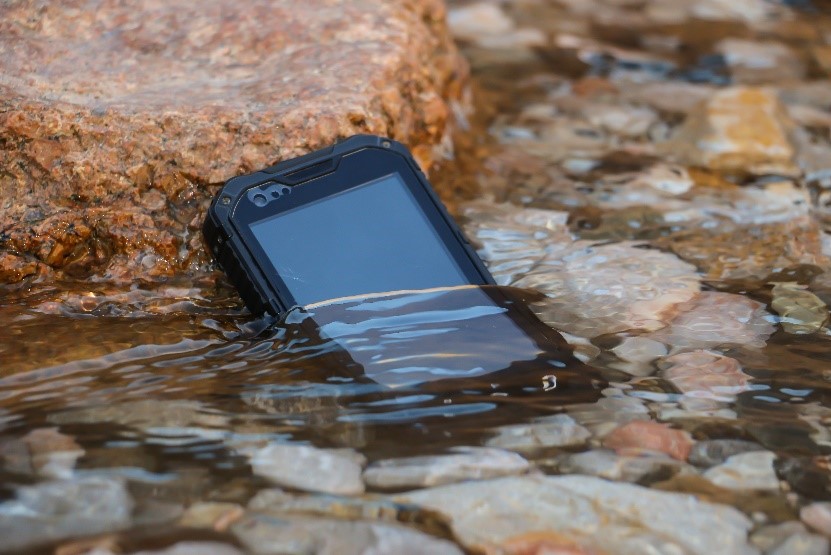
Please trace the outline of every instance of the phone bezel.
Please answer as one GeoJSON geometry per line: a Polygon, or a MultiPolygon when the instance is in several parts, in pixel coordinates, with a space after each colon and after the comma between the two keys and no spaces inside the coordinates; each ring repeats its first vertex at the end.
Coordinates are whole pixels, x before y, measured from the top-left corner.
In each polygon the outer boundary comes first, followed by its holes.
{"type": "MultiPolygon", "coordinates": [[[[291,210],[295,210],[392,174],[397,174],[414,199],[436,234],[471,285],[484,285],[493,284],[492,278],[478,262],[478,258],[427,182],[405,157],[392,150],[380,148],[363,148],[331,159],[331,170],[324,174],[291,184],[277,176],[273,179],[265,179],[244,188],[238,195],[230,217],[230,221],[242,243],[264,277],[271,291],[285,309],[298,305],[295,299],[251,230],[251,224],[291,210]],[[248,195],[250,191],[273,183],[289,186],[292,192],[269,202],[264,206],[257,206],[248,195]]],[[[322,160],[316,159],[314,164],[319,165],[322,160]]]]}

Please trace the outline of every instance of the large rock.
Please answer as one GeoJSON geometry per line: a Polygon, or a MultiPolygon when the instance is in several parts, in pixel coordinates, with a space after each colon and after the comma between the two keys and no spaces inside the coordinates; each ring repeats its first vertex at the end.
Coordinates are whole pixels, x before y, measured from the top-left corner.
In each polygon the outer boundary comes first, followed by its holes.
{"type": "Polygon", "coordinates": [[[58,269],[74,275],[105,271],[110,278],[128,277],[138,269],[144,276],[163,275],[204,259],[192,256],[202,248],[197,231],[206,202],[224,180],[360,132],[382,133],[409,144],[425,166],[447,130],[448,101],[458,97],[467,70],[446,29],[444,4],[439,0],[347,0],[334,4],[321,0],[305,2],[250,0],[229,3],[217,0],[180,5],[156,0],[51,2],[15,0],[0,5],[0,169],[0,282],[58,269]]]}
{"type": "Polygon", "coordinates": [[[761,175],[769,174],[798,175],[799,171],[794,162],[795,150],[789,139],[793,124],[780,101],[774,93],[764,89],[747,87],[734,87],[718,91],[692,111],[674,137],[663,146],[664,152],[681,162],[730,173],[761,175]]]}
{"type": "Polygon", "coordinates": [[[403,494],[398,499],[437,510],[449,516],[455,537],[473,552],[495,553],[525,538],[566,537],[593,552],[624,554],[659,553],[685,553],[694,555],[716,553],[749,554],[757,552],[747,544],[747,532],[752,526],[750,519],[732,507],[698,501],[694,496],[655,491],[634,485],[609,482],[598,478],[578,476],[531,476],[505,478],[484,482],[469,482],[403,494]]]}

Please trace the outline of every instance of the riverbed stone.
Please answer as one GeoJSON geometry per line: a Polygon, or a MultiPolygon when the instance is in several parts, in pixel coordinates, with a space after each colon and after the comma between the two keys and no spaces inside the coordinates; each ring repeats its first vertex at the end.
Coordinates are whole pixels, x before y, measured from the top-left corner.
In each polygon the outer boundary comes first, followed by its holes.
{"type": "Polygon", "coordinates": [[[762,450],[761,446],[755,442],[737,439],[715,439],[699,441],[692,447],[688,459],[691,464],[703,467],[712,467],[723,463],[731,456],[743,453],[762,450]]]}
{"type": "Polygon", "coordinates": [[[812,529],[828,537],[831,537],[831,503],[827,502],[817,502],[805,506],[800,509],[800,519],[812,529]]]}
{"type": "Polygon", "coordinates": [[[729,400],[734,399],[736,394],[748,390],[751,376],[743,372],[738,360],[705,350],[697,350],[678,354],[662,359],[659,364],[663,369],[661,376],[670,382],[680,391],[686,395],[721,400],[729,400]]]}
{"type": "Polygon", "coordinates": [[[785,283],[776,283],[772,290],[773,299],[770,306],[782,317],[781,325],[786,332],[794,334],[809,334],[820,330],[829,317],[827,305],[816,295],[808,290],[807,286],[791,282],[785,283]]]}
{"type": "Polygon", "coordinates": [[[753,532],[750,537],[751,542],[763,552],[768,553],[782,544],[790,537],[796,534],[808,533],[805,527],[801,522],[791,520],[781,523],[763,526],[753,532]]]}
{"type": "Polygon", "coordinates": [[[760,84],[802,79],[805,72],[805,64],[797,54],[782,43],[770,41],[760,42],[734,38],[729,38],[721,41],[715,46],[715,51],[723,56],[734,81],[745,84],[760,84]]]}
{"type": "MultiPolygon", "coordinates": [[[[161,549],[143,550],[133,552],[129,555],[243,555],[242,551],[236,547],[231,545],[217,542],[201,541],[182,541],[161,549]]],[[[94,551],[88,555],[107,555],[107,553],[101,553],[94,551]]]]}
{"type": "Polygon", "coordinates": [[[728,173],[763,175],[769,174],[788,175],[800,175],[794,160],[796,152],[788,137],[794,125],[775,93],[764,89],[748,87],[732,87],[717,91],[688,116],[684,123],[671,139],[662,145],[662,151],[680,162],[728,173]]]}
{"type": "Polygon", "coordinates": [[[449,516],[455,537],[469,550],[498,553],[513,541],[535,534],[562,534],[590,550],[628,555],[653,551],[698,554],[722,553],[749,554],[757,552],[747,544],[747,534],[752,525],[750,520],[734,508],[700,501],[689,495],[660,492],[629,484],[623,484],[586,476],[526,476],[457,484],[401,494],[395,498],[431,508],[449,516]]]}
{"type": "Polygon", "coordinates": [[[704,477],[716,485],[725,488],[737,490],[760,490],[779,491],[780,485],[773,465],[777,455],[769,451],[752,451],[734,455],[728,458],[725,462],[706,471],[704,477]]]}
{"type": "Polygon", "coordinates": [[[274,444],[247,452],[253,472],[257,475],[262,476],[279,485],[307,491],[346,495],[354,495],[364,493],[364,484],[361,478],[362,468],[360,455],[356,453],[351,454],[343,450],[329,449],[321,449],[306,445],[294,444],[274,444]]]}
{"type": "Polygon", "coordinates": [[[604,438],[603,445],[623,455],[645,452],[655,452],[662,453],[681,461],[685,461],[694,442],[688,433],[682,430],[670,428],[667,424],[646,420],[636,420],[622,425],[615,429],[604,438]]]}
{"type": "Polygon", "coordinates": [[[830,545],[828,539],[820,535],[805,533],[798,533],[791,536],[775,548],[769,552],[769,555],[828,555],[830,545]]]}
{"type": "Polygon", "coordinates": [[[259,555],[277,555],[285,553],[314,553],[320,555],[358,555],[367,553],[413,555],[428,553],[440,555],[461,555],[462,551],[453,543],[427,535],[416,530],[393,524],[284,515],[276,515],[251,511],[233,525],[231,531],[249,552],[259,555]]]}
{"type": "Polygon", "coordinates": [[[668,326],[647,336],[650,338],[668,344],[677,350],[696,349],[709,349],[724,345],[740,345],[759,348],[765,345],[766,341],[775,329],[763,304],[744,296],[720,292],[707,291],[701,293],[692,301],[678,307],[678,316],[673,319],[668,326]]]}
{"type": "Polygon", "coordinates": [[[472,479],[486,479],[509,475],[525,473],[530,467],[530,463],[517,453],[495,448],[455,447],[450,453],[441,455],[379,460],[369,465],[362,475],[367,486],[378,489],[404,489],[442,485],[472,479]]]}
{"type": "Polygon", "coordinates": [[[591,436],[591,432],[574,420],[571,416],[564,414],[559,414],[548,417],[544,417],[527,424],[510,425],[497,428],[496,435],[486,441],[486,445],[490,447],[509,450],[527,454],[550,448],[575,446],[584,444],[591,436]]]}
{"type": "Polygon", "coordinates": [[[165,276],[206,260],[198,233],[204,209],[221,182],[360,132],[386,135],[409,144],[422,164],[429,167],[449,127],[451,102],[459,101],[468,71],[446,27],[444,3],[439,0],[345,1],[334,6],[324,0],[296,3],[245,0],[229,4],[219,0],[177,6],[160,0],[143,0],[129,4],[83,0],[47,3],[20,0],[0,6],[0,70],[4,76],[0,102],[0,165],[5,169],[0,181],[0,245],[7,253],[0,261],[0,274],[6,279],[38,271],[36,261],[71,275],[98,273],[113,279],[131,279],[139,270],[142,277],[165,276]]]}
{"type": "Polygon", "coordinates": [[[18,488],[14,499],[0,503],[0,536],[3,550],[22,550],[60,539],[113,531],[130,525],[133,501],[123,481],[110,478],[92,476],[78,479],[50,481],[18,488]]]}
{"type": "Polygon", "coordinates": [[[665,480],[679,473],[687,474],[696,472],[694,468],[674,458],[661,454],[642,456],[621,456],[612,451],[603,449],[586,451],[565,456],[558,466],[558,470],[564,474],[577,474],[595,476],[615,481],[630,482],[639,482],[645,479],[652,479],[665,480]]]}
{"type": "Polygon", "coordinates": [[[85,451],[76,441],[73,437],[59,432],[57,428],[38,428],[31,431],[19,439],[0,442],[0,460],[6,469],[14,472],[34,474],[50,478],[70,478],[77,460],[84,455],[85,451]]]}

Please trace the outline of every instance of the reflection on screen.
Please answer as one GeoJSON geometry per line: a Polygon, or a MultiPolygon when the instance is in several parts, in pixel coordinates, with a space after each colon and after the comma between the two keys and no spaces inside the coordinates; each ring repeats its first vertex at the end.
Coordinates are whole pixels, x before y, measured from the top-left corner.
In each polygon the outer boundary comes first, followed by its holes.
{"type": "Polygon", "coordinates": [[[402,180],[396,173],[341,193],[251,224],[252,231],[298,304],[305,305],[325,300],[369,293],[461,285],[469,283],[402,180]]]}

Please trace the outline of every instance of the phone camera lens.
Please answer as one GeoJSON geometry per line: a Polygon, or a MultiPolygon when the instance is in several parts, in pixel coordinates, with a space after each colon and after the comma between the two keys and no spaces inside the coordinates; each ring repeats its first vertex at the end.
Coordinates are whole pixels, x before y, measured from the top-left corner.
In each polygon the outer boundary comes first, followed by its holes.
{"type": "Polygon", "coordinates": [[[260,194],[259,193],[254,195],[252,200],[256,206],[261,207],[266,205],[268,201],[264,194],[260,194]]]}
{"type": "Polygon", "coordinates": [[[282,189],[281,187],[280,194],[282,195],[286,195],[291,193],[291,188],[287,187],[283,187],[282,189]]]}

